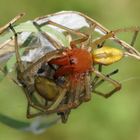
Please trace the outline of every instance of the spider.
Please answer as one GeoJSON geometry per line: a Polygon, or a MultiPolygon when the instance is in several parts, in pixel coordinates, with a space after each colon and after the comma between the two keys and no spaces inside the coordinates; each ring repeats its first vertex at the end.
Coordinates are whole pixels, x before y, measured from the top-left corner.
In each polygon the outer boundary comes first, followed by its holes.
{"type": "MultiPolygon", "coordinates": [[[[39,115],[56,113],[61,116],[62,122],[65,123],[68,117],[71,110],[77,107],[84,102],[91,100],[91,94],[92,92],[107,98],[113,94],[121,89],[121,84],[110,77],[112,75],[118,72],[118,69],[106,75],[102,74],[102,66],[106,65],[110,65],[122,59],[126,55],[134,57],[140,60],[140,54],[133,46],[139,31],[138,27],[134,28],[118,29],[119,30],[110,31],[94,20],[87,16],[83,14],[78,12],[73,12],[83,17],[90,22],[90,28],[92,33],[97,28],[101,30],[105,34],[93,41],[90,34],[86,34],[73,29],[67,27],[53,21],[48,20],[41,24],[38,24],[37,20],[46,18],[44,17],[39,18],[33,21],[34,26],[35,26],[39,33],[43,34],[43,37],[50,41],[56,49],[56,50],[47,53],[36,61],[37,62],[31,63],[26,69],[22,61],[19,52],[18,37],[16,32],[12,24],[24,15],[22,13],[16,17],[7,24],[4,27],[0,28],[0,35],[8,28],[14,33],[15,51],[16,58],[17,62],[17,78],[19,82],[22,86],[28,101],[27,114],[27,118],[32,118],[39,115]],[[54,26],[63,30],[69,34],[69,35],[73,34],[79,38],[70,40],[70,46],[66,48],[60,44],[47,33],[42,30],[41,27],[46,24],[49,25],[54,26]],[[130,45],[116,37],[116,33],[122,32],[125,31],[130,31],[135,32],[130,45]],[[96,90],[105,80],[115,87],[106,93],[96,90]],[[103,45],[107,39],[112,39],[117,43],[122,46],[123,50],[103,45]],[[40,97],[44,99],[44,103],[39,103],[34,100],[34,92],[41,96],[40,97]],[[31,107],[39,111],[40,112],[35,113],[31,113],[31,107]],[[94,67],[98,64],[98,68],[94,67]],[[95,76],[93,79],[93,73],[95,76]]],[[[69,12],[62,13],[58,13],[47,16],[48,17],[71,13],[69,12]]]]}

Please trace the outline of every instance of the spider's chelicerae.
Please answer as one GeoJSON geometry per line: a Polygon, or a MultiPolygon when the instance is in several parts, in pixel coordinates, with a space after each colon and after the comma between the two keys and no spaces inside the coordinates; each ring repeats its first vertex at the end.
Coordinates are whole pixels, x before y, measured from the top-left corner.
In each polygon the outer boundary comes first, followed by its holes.
{"type": "Polygon", "coordinates": [[[67,12],[63,12],[57,13],[43,17],[41,17],[33,21],[34,25],[40,34],[52,44],[56,49],[47,53],[31,64],[25,68],[25,67],[19,53],[19,47],[17,38],[17,34],[12,24],[24,15],[21,14],[16,17],[10,22],[0,29],[0,35],[8,28],[12,30],[14,34],[15,48],[15,52],[17,63],[17,78],[19,82],[22,86],[28,100],[27,117],[30,118],[41,115],[46,114],[56,113],[61,116],[62,122],[66,122],[71,109],[77,108],[81,103],[89,101],[91,98],[91,93],[95,93],[104,97],[107,98],[116,92],[121,89],[120,83],[109,77],[119,71],[117,69],[110,73],[106,75],[102,74],[102,66],[112,64],[120,60],[125,56],[131,56],[135,58],[140,60],[140,54],[133,46],[140,28],[139,27],[131,28],[121,29],[110,31],[94,20],[87,16],[83,14],[78,12],[69,11],[67,12]],[[64,25],[56,21],[54,17],[65,16],[72,15],[73,14],[83,18],[88,24],[90,32],[89,34],[86,34],[77,30],[64,25]],[[68,47],[64,47],[46,32],[45,32],[40,28],[45,25],[50,25],[58,29],[62,30],[71,37],[70,41],[70,45],[68,47]],[[123,32],[129,31],[134,32],[131,44],[129,44],[121,40],[116,37],[116,33],[123,32]],[[115,87],[106,93],[96,90],[105,80],[115,87]],[[106,40],[112,40],[122,47],[122,49],[115,48],[104,45],[106,40]],[[93,40],[92,33],[97,30],[103,35],[93,40]],[[34,92],[42,98],[40,103],[35,100],[34,92]],[[39,112],[35,113],[31,113],[30,107],[36,108],[39,112]],[[73,35],[77,37],[73,40],[73,35]],[[97,64],[98,68],[94,66],[97,64]],[[94,77],[92,76],[94,73],[94,77]]]}

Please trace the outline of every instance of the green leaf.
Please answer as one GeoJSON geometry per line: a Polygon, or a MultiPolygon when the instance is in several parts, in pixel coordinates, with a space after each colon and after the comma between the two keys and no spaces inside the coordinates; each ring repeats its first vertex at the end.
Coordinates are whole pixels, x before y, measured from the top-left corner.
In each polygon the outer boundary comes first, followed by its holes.
{"type": "Polygon", "coordinates": [[[7,116],[0,113],[0,122],[9,126],[13,128],[20,129],[22,129],[30,126],[30,123],[29,122],[25,122],[17,120],[7,116]]]}
{"type": "Polygon", "coordinates": [[[39,118],[28,119],[26,118],[27,102],[26,96],[25,96],[24,92],[21,87],[16,84],[11,80],[9,75],[7,75],[0,83],[0,101],[1,105],[0,110],[0,122],[13,128],[18,129],[25,131],[30,131],[36,133],[40,132],[45,129],[49,127],[58,122],[59,118],[56,116],[52,115],[45,117],[47,116],[43,116],[39,118]]]}

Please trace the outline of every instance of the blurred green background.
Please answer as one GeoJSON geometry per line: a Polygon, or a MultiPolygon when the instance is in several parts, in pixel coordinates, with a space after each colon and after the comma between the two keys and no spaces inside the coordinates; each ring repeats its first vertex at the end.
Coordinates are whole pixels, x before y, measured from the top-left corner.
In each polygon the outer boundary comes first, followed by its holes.
{"type": "MultiPolygon", "coordinates": [[[[120,62],[107,69],[111,71],[112,69],[119,68],[119,73],[115,76],[113,78],[121,82],[123,86],[122,90],[108,99],[105,99],[94,94],[91,101],[82,105],[77,109],[72,111],[69,120],[66,125],[60,123],[51,127],[44,133],[39,135],[35,135],[31,133],[19,131],[6,126],[0,123],[0,140],[59,140],[57,139],[66,140],[86,140],[84,139],[93,140],[140,140],[140,75],[140,62],[133,59],[127,58],[120,62]]],[[[24,21],[36,18],[36,17],[60,11],[65,10],[73,10],[82,12],[98,21],[106,27],[110,29],[116,29],[122,27],[122,28],[136,25],[140,26],[140,16],[139,12],[140,8],[140,0],[66,0],[14,0],[0,0],[0,27],[7,22],[16,15],[21,12],[26,12],[26,16],[21,20],[24,21]]],[[[140,40],[138,40],[137,47],[140,51],[140,40]]]]}

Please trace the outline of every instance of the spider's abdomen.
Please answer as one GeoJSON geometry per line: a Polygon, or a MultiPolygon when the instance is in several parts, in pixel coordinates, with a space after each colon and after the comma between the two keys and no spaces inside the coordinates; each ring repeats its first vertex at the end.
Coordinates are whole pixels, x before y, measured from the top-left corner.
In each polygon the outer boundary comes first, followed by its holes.
{"type": "Polygon", "coordinates": [[[55,100],[57,97],[59,93],[58,92],[58,88],[55,83],[48,79],[40,76],[36,76],[38,77],[35,77],[35,83],[34,84],[35,88],[39,95],[46,99],[46,100],[51,101],[55,100]]]}

